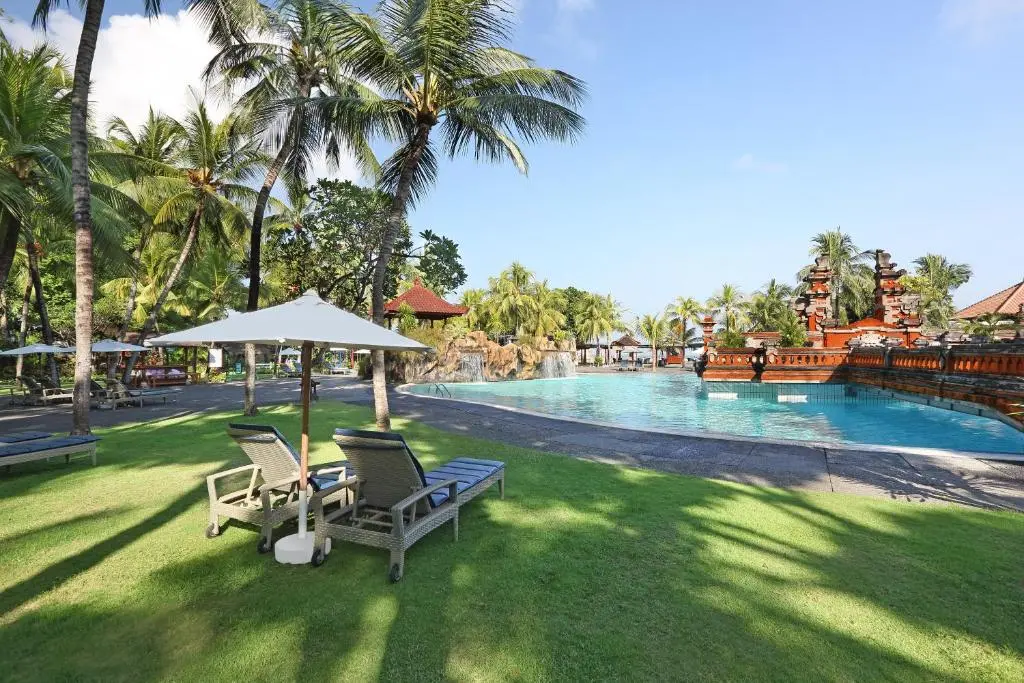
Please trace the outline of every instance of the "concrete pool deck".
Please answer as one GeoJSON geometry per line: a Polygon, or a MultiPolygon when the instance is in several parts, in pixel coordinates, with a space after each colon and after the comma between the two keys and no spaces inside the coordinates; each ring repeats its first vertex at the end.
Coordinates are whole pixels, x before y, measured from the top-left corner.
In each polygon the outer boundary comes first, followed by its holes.
{"type": "MultiPolygon", "coordinates": [[[[1010,509],[1024,512],[1024,465],[963,456],[895,450],[885,452],[831,447],[642,431],[566,420],[485,405],[391,392],[390,401],[393,414],[452,432],[591,460],[743,483],[808,491],[848,493],[908,501],[953,503],[971,506],[1010,509]]],[[[241,384],[185,386],[164,405],[91,412],[94,426],[109,426],[125,422],[161,419],[180,413],[241,408],[241,384]]],[[[3,408],[0,412],[0,432],[28,430],[66,431],[70,424],[70,410],[66,405],[41,408],[3,408]]],[[[370,383],[339,377],[320,377],[319,397],[372,406],[370,383]]],[[[261,405],[298,401],[298,380],[261,381],[258,394],[261,405]]]]}

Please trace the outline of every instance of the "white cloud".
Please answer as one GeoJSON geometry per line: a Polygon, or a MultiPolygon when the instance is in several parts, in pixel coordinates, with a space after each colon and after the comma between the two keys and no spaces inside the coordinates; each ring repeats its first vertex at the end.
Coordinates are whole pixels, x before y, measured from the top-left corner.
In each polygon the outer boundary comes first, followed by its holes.
{"type": "Polygon", "coordinates": [[[788,168],[786,164],[775,162],[769,162],[756,159],[754,155],[750,153],[746,153],[733,162],[733,169],[741,171],[747,171],[767,173],[780,173],[785,172],[788,168]]]}
{"type": "MultiPolygon", "coordinates": [[[[90,100],[93,110],[91,116],[100,132],[112,116],[120,116],[134,129],[144,121],[149,107],[175,117],[182,117],[191,104],[190,87],[202,94],[207,91],[201,74],[216,50],[206,39],[206,33],[191,14],[181,11],[151,19],[138,15],[115,15],[110,17],[108,26],[101,30],[94,59],[90,100]]],[[[66,55],[69,66],[73,65],[81,30],[81,22],[63,9],[51,14],[46,35],[21,21],[4,23],[4,31],[13,44],[28,47],[46,40],[66,55]]],[[[357,179],[359,175],[352,160],[343,159],[339,171],[329,173],[325,159],[318,158],[311,169],[311,176],[357,179]]],[[[229,104],[210,93],[205,99],[212,115],[222,117],[228,112],[229,104]]]]}
{"type": "Polygon", "coordinates": [[[941,13],[941,19],[945,27],[949,30],[966,34],[974,42],[984,42],[1014,27],[1024,27],[1024,0],[945,0],[941,13]]]}
{"type": "Polygon", "coordinates": [[[556,10],[552,36],[556,42],[571,49],[586,58],[595,59],[599,51],[597,44],[580,29],[581,19],[595,9],[597,0],[556,0],[556,10]]]}

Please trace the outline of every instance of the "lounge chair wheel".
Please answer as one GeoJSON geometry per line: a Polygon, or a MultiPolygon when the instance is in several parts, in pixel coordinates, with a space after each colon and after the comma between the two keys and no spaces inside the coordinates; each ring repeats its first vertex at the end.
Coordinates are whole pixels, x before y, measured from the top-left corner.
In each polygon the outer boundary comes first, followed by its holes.
{"type": "Polygon", "coordinates": [[[257,545],[257,550],[259,554],[264,554],[270,551],[272,547],[272,544],[268,542],[267,538],[261,537],[257,545]]]}
{"type": "Polygon", "coordinates": [[[221,531],[218,525],[211,523],[206,529],[205,534],[207,538],[214,538],[220,535],[221,531]]]}
{"type": "Polygon", "coordinates": [[[325,558],[324,551],[318,548],[314,548],[313,553],[311,558],[311,562],[312,566],[317,567],[321,566],[324,562],[325,558]]]}
{"type": "Polygon", "coordinates": [[[397,563],[392,565],[390,569],[388,574],[389,578],[392,583],[396,583],[400,581],[402,577],[402,569],[397,563]]]}

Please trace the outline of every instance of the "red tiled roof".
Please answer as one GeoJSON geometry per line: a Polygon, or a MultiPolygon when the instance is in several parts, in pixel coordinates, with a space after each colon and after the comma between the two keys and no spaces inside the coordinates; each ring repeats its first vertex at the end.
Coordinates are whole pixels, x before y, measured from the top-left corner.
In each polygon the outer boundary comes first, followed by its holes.
{"type": "Polygon", "coordinates": [[[416,278],[412,287],[402,294],[385,304],[385,313],[396,314],[403,303],[408,304],[417,316],[430,316],[451,317],[466,314],[469,309],[464,306],[449,303],[424,286],[419,278],[416,278]]]}
{"type": "Polygon", "coordinates": [[[1024,301],[1024,280],[963,309],[955,315],[960,319],[972,319],[985,314],[994,313],[1006,315],[1016,315],[1024,301]]]}

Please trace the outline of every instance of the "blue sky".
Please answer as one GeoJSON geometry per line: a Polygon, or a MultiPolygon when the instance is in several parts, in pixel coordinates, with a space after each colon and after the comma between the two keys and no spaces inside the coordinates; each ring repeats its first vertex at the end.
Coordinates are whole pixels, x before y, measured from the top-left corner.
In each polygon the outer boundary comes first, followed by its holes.
{"type": "MultiPolygon", "coordinates": [[[[976,277],[956,294],[963,306],[1024,278],[1024,117],[1024,0],[919,0],[810,3],[800,0],[721,2],[573,0],[521,0],[515,47],[546,65],[564,69],[588,81],[592,96],[583,111],[589,122],[585,137],[577,146],[539,145],[527,149],[532,172],[525,178],[511,168],[459,160],[443,164],[437,186],[410,217],[415,229],[431,228],[458,241],[474,287],[516,258],[556,286],[571,285],[612,294],[636,314],[659,310],[678,294],[704,299],[723,282],[735,283],[748,293],[773,277],[789,281],[807,260],[809,237],[840,224],[863,249],[885,248],[904,266],[929,250],[972,265],[976,277]]],[[[142,1],[108,0],[106,16],[139,13],[142,1]]],[[[10,13],[26,19],[35,1],[15,0],[10,13]]]]}

